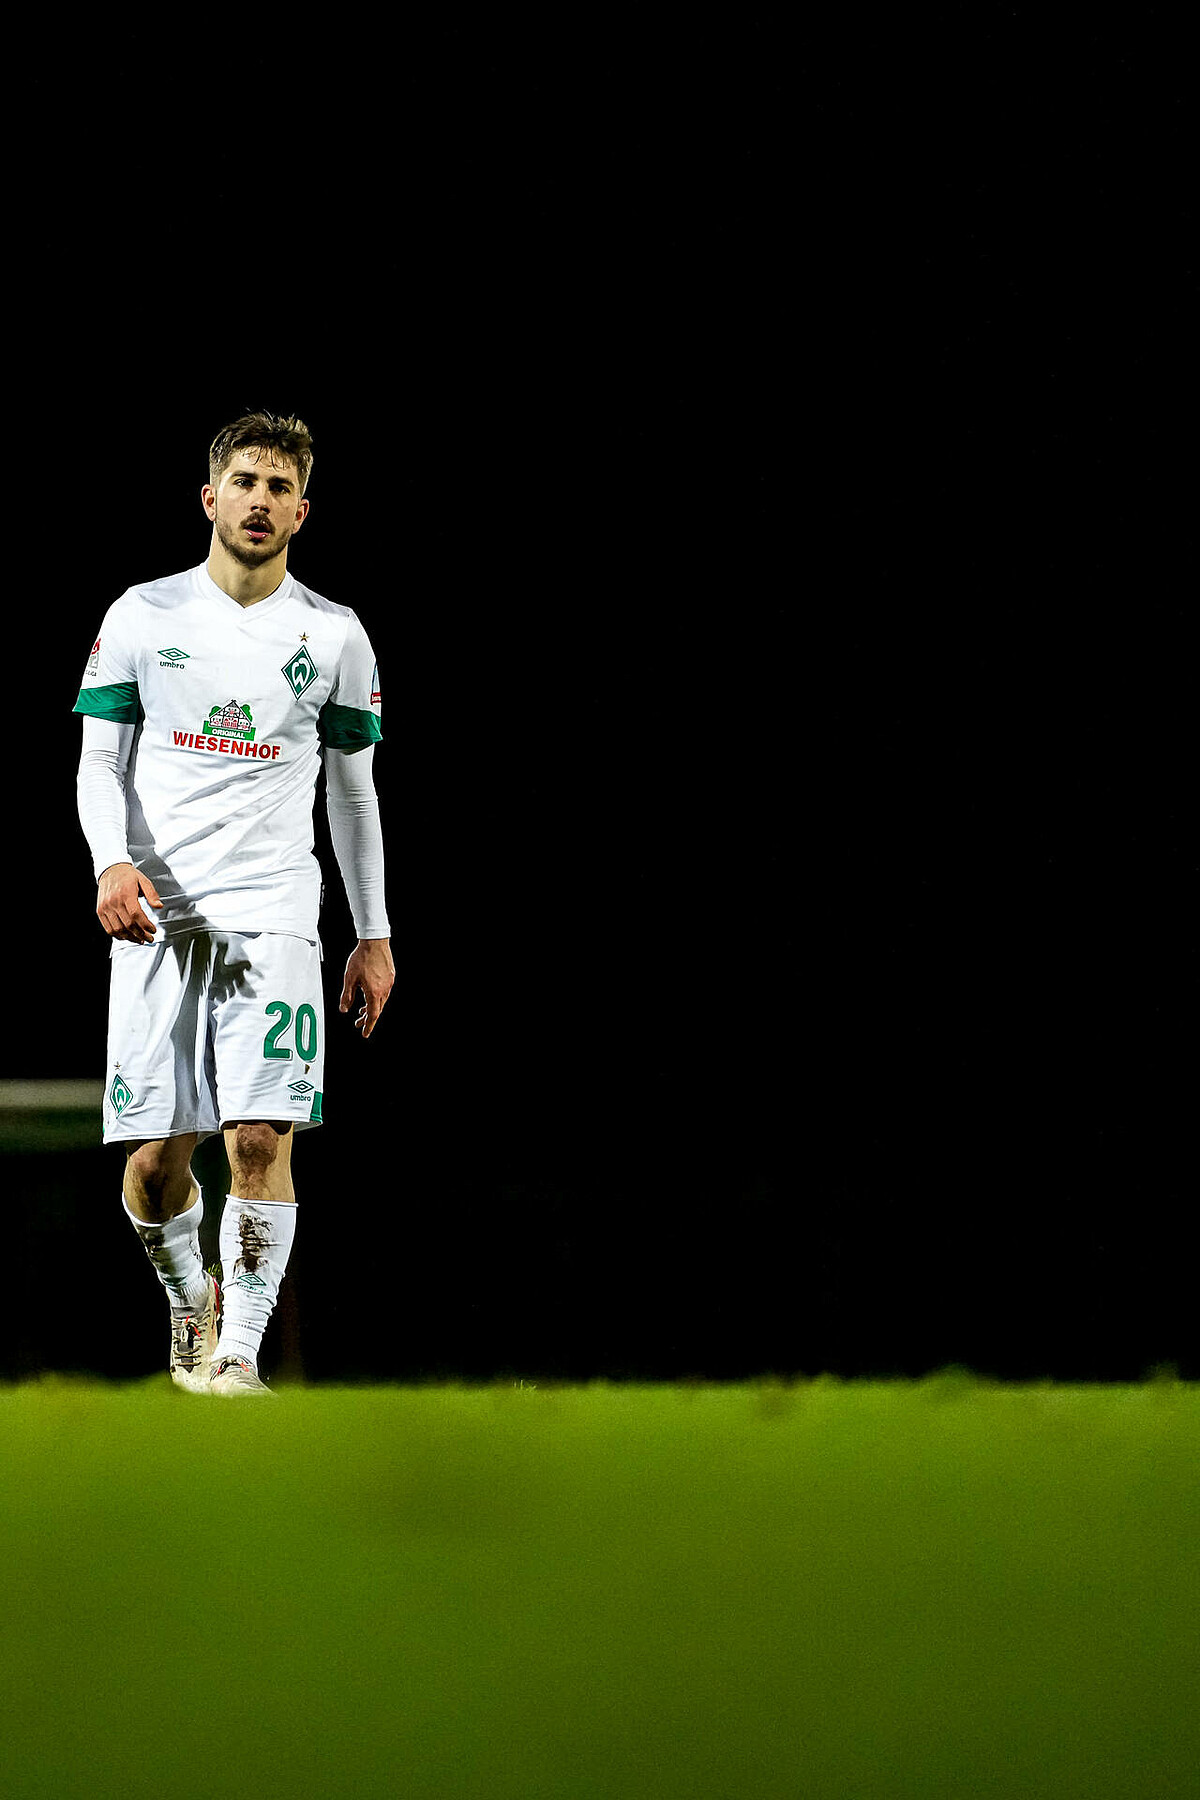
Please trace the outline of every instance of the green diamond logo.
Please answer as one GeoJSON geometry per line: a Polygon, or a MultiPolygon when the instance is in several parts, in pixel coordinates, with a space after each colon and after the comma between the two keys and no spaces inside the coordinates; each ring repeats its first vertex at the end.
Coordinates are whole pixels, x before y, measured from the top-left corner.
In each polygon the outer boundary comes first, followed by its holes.
{"type": "Polygon", "coordinates": [[[314,1091],[314,1085],[305,1080],[301,1079],[288,1085],[288,1091],[301,1098],[305,1097],[314,1091]]]}
{"type": "Polygon", "coordinates": [[[123,1078],[119,1074],[115,1076],[109,1091],[109,1101],[118,1117],[134,1099],[134,1095],[123,1078]]]}
{"type": "Polygon", "coordinates": [[[319,672],[312,658],[305,647],[301,646],[284,666],[281,670],[298,699],[318,676],[319,672]]]}
{"type": "Polygon", "coordinates": [[[178,662],[189,659],[189,654],[176,647],[172,647],[158,650],[159,655],[170,662],[178,662]]]}

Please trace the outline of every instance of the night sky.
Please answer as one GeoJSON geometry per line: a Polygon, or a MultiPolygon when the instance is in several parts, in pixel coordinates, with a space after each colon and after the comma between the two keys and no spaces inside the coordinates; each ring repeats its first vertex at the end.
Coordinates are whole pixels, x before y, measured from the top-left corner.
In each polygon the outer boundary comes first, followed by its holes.
{"type": "Polygon", "coordinates": [[[1127,37],[1045,31],[1034,10],[1003,7],[899,34],[793,45],[760,16],[697,32],[447,26],[380,58],[360,42],[200,39],[187,57],[130,28],[58,57],[30,47],[23,89],[30,161],[9,219],[20,275],[9,416],[10,704],[37,736],[15,791],[20,835],[6,1075],[101,1076],[107,965],[74,798],[79,676],[104,609],[125,587],[202,561],[209,537],[198,499],[210,437],[247,406],[299,411],[314,432],[312,511],[289,562],[299,580],[360,613],[382,668],[384,742],[376,754],[398,983],[382,1027],[365,1047],[332,1009],[351,928],[324,830],[328,1125],[296,1150],[309,1244],[297,1273],[310,1364],[368,1374],[540,1366],[569,1373],[913,1370],[959,1360],[1016,1373],[1118,1374],[1197,1356],[1180,1269],[1193,1242],[1184,1017],[1195,993],[1188,417],[1193,409],[1194,202],[1185,195],[1181,67],[1156,9],[1127,37]],[[345,1290],[325,1305],[317,1274],[363,1251],[400,1270],[410,1341],[382,1357],[345,1290]]]}

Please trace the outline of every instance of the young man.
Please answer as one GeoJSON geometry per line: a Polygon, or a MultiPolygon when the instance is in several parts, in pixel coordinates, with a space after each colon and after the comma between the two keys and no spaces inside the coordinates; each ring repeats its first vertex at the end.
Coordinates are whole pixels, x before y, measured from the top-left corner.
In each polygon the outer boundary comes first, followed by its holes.
{"type": "Polygon", "coordinates": [[[312,441],[301,420],[254,412],[226,427],[213,442],[201,501],[213,530],[206,564],[129,590],[107,610],[74,710],[84,716],[78,809],[98,880],[97,916],[113,941],[103,1141],[125,1145],[124,1206],[171,1301],[171,1376],[182,1388],[219,1394],[267,1394],[256,1360],[295,1236],[296,1207],[290,1167],[294,1135],[321,1122],[324,1033],[317,924],[322,880],[313,852],[312,810],[318,769],[324,764],[331,835],[359,940],[346,966],[339,1010],[361,1003],[354,1023],[369,1039],[395,980],[384,901],[382,839],[371,768],[381,696],[374,654],[355,613],[304,588],[287,570],[289,545],[307,517],[312,441]],[[203,1203],[189,1161],[198,1140],[222,1130],[233,1180],[219,1229],[224,1295],[203,1268],[198,1235],[203,1203]]]}

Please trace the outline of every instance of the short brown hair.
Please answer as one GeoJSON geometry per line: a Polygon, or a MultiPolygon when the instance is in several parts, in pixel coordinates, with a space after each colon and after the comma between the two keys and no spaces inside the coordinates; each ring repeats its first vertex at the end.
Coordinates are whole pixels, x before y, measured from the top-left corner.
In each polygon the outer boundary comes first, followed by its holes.
{"type": "Polygon", "coordinates": [[[313,462],[312,439],[307,426],[297,416],[284,416],[265,411],[247,412],[221,430],[209,448],[209,483],[214,489],[237,451],[246,448],[260,448],[295,463],[298,471],[300,494],[305,492],[313,462]]]}

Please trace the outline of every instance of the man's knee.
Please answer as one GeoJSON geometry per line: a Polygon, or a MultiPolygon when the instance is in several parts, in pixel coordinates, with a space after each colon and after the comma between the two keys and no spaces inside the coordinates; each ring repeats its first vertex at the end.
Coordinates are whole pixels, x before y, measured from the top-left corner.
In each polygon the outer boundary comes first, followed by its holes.
{"type": "Polygon", "coordinates": [[[290,1122],[248,1121],[235,1124],[227,1132],[227,1148],[231,1164],[237,1171],[250,1175],[266,1175],[280,1158],[286,1161],[290,1148],[290,1136],[292,1128],[290,1122]]]}
{"type": "Polygon", "coordinates": [[[184,1178],[191,1185],[190,1159],[196,1140],[193,1134],[182,1137],[141,1141],[126,1145],[128,1183],[127,1192],[131,1189],[150,1209],[166,1213],[168,1200],[182,1205],[177,1193],[184,1178]]]}

